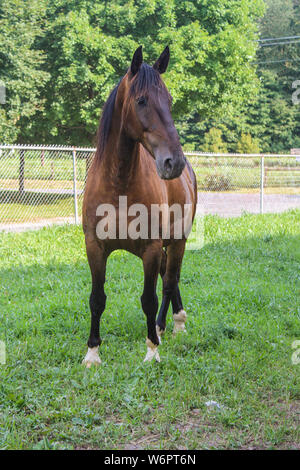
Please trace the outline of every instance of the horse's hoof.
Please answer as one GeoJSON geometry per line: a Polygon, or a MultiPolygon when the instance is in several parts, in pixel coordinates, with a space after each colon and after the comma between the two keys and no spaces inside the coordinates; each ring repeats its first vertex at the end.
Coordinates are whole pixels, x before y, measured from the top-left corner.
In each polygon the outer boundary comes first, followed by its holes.
{"type": "Polygon", "coordinates": [[[179,332],[186,332],[185,324],[187,317],[187,315],[185,311],[184,310],[180,310],[177,314],[173,314],[174,322],[173,336],[174,335],[175,335],[179,332]]]}
{"type": "Polygon", "coordinates": [[[93,364],[97,366],[97,365],[101,364],[101,360],[98,353],[99,346],[92,348],[88,348],[88,351],[82,363],[83,364],[88,368],[90,368],[93,364]]]}
{"type": "Polygon", "coordinates": [[[144,362],[150,362],[154,359],[158,362],[160,362],[160,357],[158,351],[158,346],[152,343],[152,341],[147,338],[146,341],[147,348],[147,352],[145,357],[144,362]]]}

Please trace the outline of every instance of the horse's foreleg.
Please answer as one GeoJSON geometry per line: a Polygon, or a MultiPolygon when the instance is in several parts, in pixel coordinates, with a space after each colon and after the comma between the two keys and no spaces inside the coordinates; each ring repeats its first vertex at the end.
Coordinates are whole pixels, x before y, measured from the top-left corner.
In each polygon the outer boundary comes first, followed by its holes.
{"type": "Polygon", "coordinates": [[[84,364],[89,368],[93,364],[100,364],[101,362],[98,352],[99,347],[101,343],[100,332],[100,318],[105,308],[106,300],[106,296],[104,291],[105,275],[107,256],[102,248],[101,249],[95,240],[86,241],[86,249],[92,277],[92,289],[90,297],[91,323],[90,335],[88,341],[88,351],[83,361],[84,364]]]}
{"type": "Polygon", "coordinates": [[[179,282],[181,266],[185,248],[185,240],[174,242],[174,243],[168,247],[165,263],[161,263],[161,274],[163,281],[163,297],[161,306],[157,320],[157,331],[160,336],[164,333],[166,326],[166,317],[170,302],[172,302],[174,325],[174,333],[181,331],[185,331],[185,327],[184,325],[186,318],[186,314],[183,309],[181,297],[178,284],[179,282]]]}
{"type": "Polygon", "coordinates": [[[147,247],[142,257],[144,269],[144,289],[141,298],[142,307],[147,319],[147,327],[148,333],[146,341],[147,347],[147,353],[144,361],[150,361],[155,358],[159,363],[160,359],[158,352],[159,339],[156,330],[155,320],[158,308],[158,299],[156,291],[157,280],[161,263],[161,253],[162,251],[161,242],[158,241],[147,247]]]}

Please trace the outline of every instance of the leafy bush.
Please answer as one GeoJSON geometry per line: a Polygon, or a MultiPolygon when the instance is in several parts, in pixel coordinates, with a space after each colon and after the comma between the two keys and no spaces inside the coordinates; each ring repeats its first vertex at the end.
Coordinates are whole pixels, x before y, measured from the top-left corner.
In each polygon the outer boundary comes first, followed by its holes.
{"type": "Polygon", "coordinates": [[[253,153],[258,154],[260,151],[258,139],[252,138],[251,134],[247,133],[248,134],[242,133],[240,139],[237,144],[237,153],[253,153]]]}
{"type": "Polygon", "coordinates": [[[204,181],[204,189],[212,191],[224,191],[228,190],[232,187],[231,178],[228,176],[223,175],[219,174],[215,174],[211,175],[207,175],[204,181]]]}
{"type": "Polygon", "coordinates": [[[203,152],[222,153],[227,153],[227,147],[225,142],[223,141],[222,136],[222,131],[219,129],[213,127],[209,130],[210,131],[205,133],[204,138],[204,143],[202,147],[203,152]]]}

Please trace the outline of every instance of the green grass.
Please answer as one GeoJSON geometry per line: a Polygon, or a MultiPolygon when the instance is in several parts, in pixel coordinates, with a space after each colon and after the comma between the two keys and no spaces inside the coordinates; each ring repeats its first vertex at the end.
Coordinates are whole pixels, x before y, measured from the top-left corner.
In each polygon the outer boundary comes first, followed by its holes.
{"type": "MultiPolygon", "coordinates": [[[[37,153],[25,152],[25,158],[24,175],[27,180],[68,180],[73,181],[73,167],[72,152],[63,153],[57,152],[48,153],[46,152],[43,165],[41,161],[41,156],[37,153]]],[[[8,156],[6,155],[0,158],[0,179],[19,179],[20,163],[19,155],[17,154],[13,156],[8,156]]],[[[84,181],[86,174],[86,159],[76,158],[76,173],[78,181],[84,181]]]]}
{"type": "MultiPolygon", "coordinates": [[[[33,193],[24,193],[18,202],[17,200],[18,196],[17,192],[0,192],[0,223],[16,223],[37,222],[41,220],[64,217],[74,217],[74,201],[73,196],[66,195],[33,193]]],[[[79,195],[77,198],[78,204],[78,213],[81,217],[82,211],[82,206],[83,196],[79,195]]]]}
{"type": "Polygon", "coordinates": [[[167,332],[160,348],[161,363],[144,364],[146,324],[139,300],[142,290],[142,268],[140,260],[126,253],[116,251],[109,259],[107,274],[107,306],[102,323],[101,367],[87,370],[80,364],[85,352],[90,323],[88,303],[90,276],[85,254],[81,227],[53,227],[34,232],[0,235],[0,340],[7,342],[7,364],[0,366],[0,448],[10,449],[55,448],[160,448],[164,449],[195,448],[299,448],[299,414],[300,410],[299,365],[292,365],[292,342],[300,337],[299,283],[300,279],[300,211],[291,211],[283,214],[258,216],[247,215],[233,219],[205,217],[205,246],[198,252],[187,251],[183,265],[181,287],[185,308],[188,314],[187,333],[172,338],[172,317],[168,316],[167,332]],[[221,409],[208,409],[204,403],[213,399],[222,405],[221,409]]]}

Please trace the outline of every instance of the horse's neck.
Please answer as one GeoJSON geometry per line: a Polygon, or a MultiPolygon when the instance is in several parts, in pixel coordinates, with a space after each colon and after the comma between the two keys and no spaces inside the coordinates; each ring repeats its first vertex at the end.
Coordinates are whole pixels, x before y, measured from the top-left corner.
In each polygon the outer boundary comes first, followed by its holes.
{"type": "Polygon", "coordinates": [[[140,154],[139,144],[128,137],[123,129],[112,128],[107,144],[105,152],[104,166],[104,170],[106,174],[113,183],[113,184],[120,192],[125,191],[131,181],[135,176],[140,154]]]}

